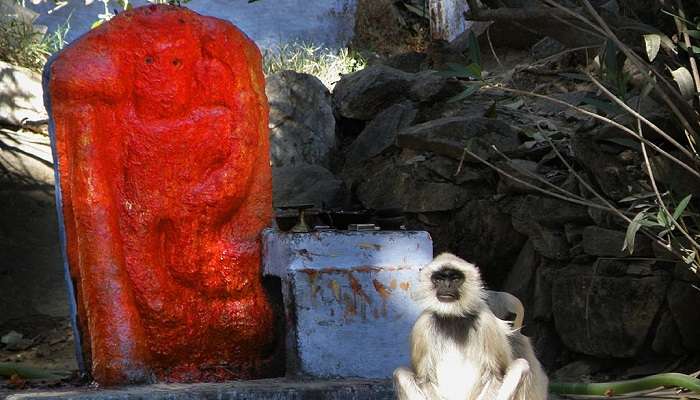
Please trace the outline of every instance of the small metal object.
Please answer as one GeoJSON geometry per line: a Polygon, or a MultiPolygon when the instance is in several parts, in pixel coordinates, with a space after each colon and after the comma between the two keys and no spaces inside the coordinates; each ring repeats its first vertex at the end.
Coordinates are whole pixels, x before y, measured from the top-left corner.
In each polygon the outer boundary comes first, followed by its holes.
{"type": "Polygon", "coordinates": [[[348,226],[348,230],[351,231],[374,231],[380,229],[374,224],[349,224],[348,226]]]}
{"type": "Polygon", "coordinates": [[[297,205],[290,205],[279,207],[278,208],[282,210],[294,209],[298,210],[298,214],[299,218],[297,223],[290,230],[291,232],[296,233],[307,233],[311,230],[305,220],[305,211],[314,207],[314,204],[299,204],[297,205]]]}
{"type": "Polygon", "coordinates": [[[327,225],[315,225],[313,228],[314,231],[324,231],[333,230],[333,228],[327,225]]]}

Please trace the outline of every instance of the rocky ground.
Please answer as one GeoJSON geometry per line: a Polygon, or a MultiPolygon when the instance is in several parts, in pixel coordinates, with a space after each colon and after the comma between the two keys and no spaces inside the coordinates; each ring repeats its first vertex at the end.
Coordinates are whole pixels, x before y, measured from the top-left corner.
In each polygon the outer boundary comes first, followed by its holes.
{"type": "MultiPolygon", "coordinates": [[[[411,52],[375,61],[367,69],[342,77],[331,94],[315,77],[288,71],[268,77],[267,92],[271,107],[271,154],[274,171],[274,201],[276,208],[309,203],[322,213],[353,210],[370,223],[383,213],[403,214],[406,228],[426,230],[432,234],[437,251],[451,251],[479,265],[489,287],[514,293],[526,306],[525,333],[532,337],[540,358],[554,380],[600,380],[635,377],[669,370],[689,372],[699,369],[700,293],[696,288],[700,278],[672,256],[640,236],[633,254],[622,251],[626,224],[600,209],[555,198],[540,191],[559,187],[585,199],[592,199],[586,183],[625,209],[646,192],[638,145],[623,133],[560,104],[506,91],[502,87],[536,91],[627,123],[631,121],[618,110],[610,107],[593,87],[572,73],[586,60],[585,54],[554,55],[556,47],[544,40],[527,51],[497,50],[500,64],[483,53],[486,80],[484,88],[460,100],[455,99],[471,82],[437,73],[464,59],[436,45],[423,53],[411,52]],[[464,153],[465,148],[491,163],[491,167],[464,153]]],[[[15,331],[23,336],[0,346],[0,362],[19,360],[53,369],[74,370],[65,301],[58,294],[62,289],[51,181],[12,171],[7,161],[3,177],[0,248],[11,262],[0,264],[0,305],[9,311],[0,314],[0,336],[15,331]]],[[[671,121],[651,101],[643,105],[653,121],[670,127],[671,121]]],[[[684,175],[676,171],[661,176],[666,185],[684,185],[684,175]]],[[[3,160],[21,153],[4,137],[2,151],[3,160]]],[[[26,383],[17,380],[3,384],[12,388],[26,383]]],[[[23,143],[33,136],[23,133],[23,143]]],[[[4,130],[6,137],[19,134],[4,130]]],[[[700,188],[690,188],[698,196],[700,188]]]]}

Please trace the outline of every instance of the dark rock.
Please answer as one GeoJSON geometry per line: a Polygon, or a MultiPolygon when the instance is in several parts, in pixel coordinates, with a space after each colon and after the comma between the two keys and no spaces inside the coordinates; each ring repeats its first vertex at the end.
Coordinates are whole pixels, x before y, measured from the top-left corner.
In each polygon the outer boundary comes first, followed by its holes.
{"type": "Polygon", "coordinates": [[[572,223],[565,223],[564,226],[565,235],[567,240],[569,244],[574,244],[580,242],[582,239],[582,234],[583,228],[579,225],[572,223]]]}
{"type": "Polygon", "coordinates": [[[459,81],[452,78],[448,78],[441,75],[434,71],[426,71],[413,75],[413,83],[408,94],[409,98],[417,102],[421,102],[434,103],[449,99],[461,92],[463,88],[459,81]]]}
{"type": "Polygon", "coordinates": [[[569,246],[564,233],[563,229],[545,226],[537,222],[530,220],[526,220],[513,218],[513,226],[515,230],[527,236],[532,242],[533,246],[538,253],[544,257],[555,260],[564,260],[569,258],[569,246]]]}
{"type": "Polygon", "coordinates": [[[669,288],[667,299],[670,311],[675,321],[682,338],[683,346],[687,349],[694,351],[700,351],[700,342],[698,339],[698,332],[700,332],[700,301],[700,290],[689,283],[684,282],[674,281],[669,288]]]}
{"type": "Polygon", "coordinates": [[[335,125],[329,90],[315,76],[289,71],[283,71],[267,77],[266,92],[270,106],[270,147],[271,159],[273,167],[306,164],[318,164],[329,167],[330,155],[336,144],[335,125]]]}
{"type": "Polygon", "coordinates": [[[533,45],[530,52],[534,60],[539,60],[548,57],[552,56],[563,51],[566,47],[556,40],[549,37],[545,37],[533,45]]]}
{"type": "Polygon", "coordinates": [[[375,65],[351,74],[344,75],[336,85],[333,92],[333,104],[337,114],[342,117],[369,121],[386,108],[405,99],[408,91],[413,83],[413,75],[384,65],[375,65]]]}
{"type": "Polygon", "coordinates": [[[399,130],[408,126],[413,122],[417,111],[414,105],[409,102],[405,102],[391,106],[377,115],[365,128],[350,146],[348,152],[346,163],[356,164],[378,155],[390,146],[395,144],[397,134],[399,130]]]}
{"type": "Polygon", "coordinates": [[[300,204],[313,204],[317,207],[327,208],[342,207],[347,204],[349,194],[342,180],[338,179],[329,170],[317,165],[299,165],[273,168],[273,204],[277,207],[300,204]]]}
{"type": "Polygon", "coordinates": [[[669,310],[664,309],[652,343],[652,348],[656,353],[664,355],[683,355],[685,351],[682,344],[682,339],[677,325],[669,310]]]}
{"type": "Polygon", "coordinates": [[[603,369],[604,365],[598,360],[584,359],[572,362],[559,369],[552,374],[552,379],[563,382],[581,382],[590,381],[594,374],[603,369]]]}
{"type": "Polygon", "coordinates": [[[482,272],[486,281],[493,287],[498,287],[508,274],[511,267],[516,261],[526,239],[525,237],[513,229],[510,216],[503,211],[499,204],[488,200],[473,200],[464,206],[454,217],[454,253],[477,264],[482,272]]]}
{"type": "MultiPolygon", "coordinates": [[[[539,176],[545,178],[538,173],[538,164],[532,161],[517,159],[510,160],[497,163],[498,167],[508,174],[527,183],[536,187],[545,186],[533,176],[539,176]]],[[[537,193],[535,189],[529,186],[514,180],[504,174],[500,174],[497,192],[505,194],[510,193],[520,194],[537,193]]]]}
{"type": "MultiPolygon", "coordinates": [[[[626,235],[624,232],[601,228],[597,226],[589,226],[583,229],[583,238],[582,242],[583,248],[586,254],[603,257],[623,257],[631,255],[628,250],[622,250],[626,235]]],[[[651,245],[649,239],[638,234],[634,243],[634,256],[653,256],[651,245]]]]}
{"type": "Polygon", "coordinates": [[[527,240],[524,244],[503,285],[503,290],[514,295],[525,302],[533,296],[531,294],[532,290],[531,284],[540,263],[540,258],[533,245],[531,240],[527,240]]]}
{"type": "Polygon", "coordinates": [[[461,187],[448,182],[436,182],[424,179],[412,171],[412,166],[398,166],[392,162],[388,162],[360,182],[356,192],[357,197],[366,208],[374,209],[398,208],[408,212],[413,212],[417,213],[452,210],[460,207],[466,203],[471,196],[469,192],[461,187]]]}
{"type": "MultiPolygon", "coordinates": [[[[700,197],[700,179],[663,156],[657,156],[652,158],[653,171],[656,179],[670,189],[676,195],[679,200],[690,194],[695,198],[700,197]]],[[[678,157],[682,160],[684,158],[678,157]]]]}
{"type": "MultiPolygon", "coordinates": [[[[550,371],[561,363],[567,352],[556,332],[552,323],[536,323],[536,324],[525,326],[523,330],[527,330],[526,335],[530,337],[536,354],[538,359],[546,370],[550,371]]],[[[557,399],[550,394],[548,399],[552,400],[557,399]]]]}
{"type": "MultiPolygon", "coordinates": [[[[397,142],[400,147],[429,151],[459,160],[463,157],[465,147],[470,146],[471,151],[482,158],[490,158],[495,154],[491,148],[494,144],[501,152],[508,153],[514,152],[520,144],[517,132],[509,125],[499,120],[480,117],[452,117],[430,121],[405,129],[399,133],[397,142]]],[[[464,161],[478,162],[468,156],[464,161]]]]}
{"type": "Polygon", "coordinates": [[[481,182],[487,180],[492,170],[487,167],[478,168],[472,165],[464,164],[460,167],[459,162],[450,158],[437,155],[433,155],[422,164],[431,171],[443,179],[451,181],[458,184],[481,182]]]}
{"type": "Polygon", "coordinates": [[[679,262],[674,265],[673,270],[674,279],[680,281],[692,283],[696,284],[700,284],[700,270],[692,270],[690,265],[683,262],[679,262]]]}
{"type": "Polygon", "coordinates": [[[535,280],[532,311],[532,319],[539,321],[552,321],[552,282],[556,274],[556,270],[552,268],[541,267],[538,268],[535,276],[535,280]]]}
{"type": "Polygon", "coordinates": [[[427,59],[427,55],[424,53],[411,51],[392,56],[383,61],[383,64],[402,71],[410,73],[416,73],[421,71],[423,65],[427,59]]]}
{"type": "Polygon", "coordinates": [[[594,139],[593,135],[577,134],[572,138],[571,145],[574,158],[589,171],[595,181],[604,194],[614,200],[618,200],[636,193],[640,193],[644,190],[637,179],[641,179],[641,172],[636,173],[626,167],[625,163],[613,155],[605,153],[594,139]]]}
{"type": "Polygon", "coordinates": [[[591,220],[585,207],[569,202],[549,197],[544,197],[532,195],[528,195],[513,203],[512,212],[514,219],[525,220],[531,220],[546,226],[562,227],[567,223],[575,223],[580,224],[589,223],[591,220]]]}
{"type": "Polygon", "coordinates": [[[653,276],[649,277],[605,276],[594,274],[591,267],[572,265],[559,272],[553,281],[552,292],[552,310],[557,331],[564,344],[573,351],[597,357],[633,357],[639,352],[648,336],[649,331],[664,299],[669,279],[663,276],[653,276]]]}

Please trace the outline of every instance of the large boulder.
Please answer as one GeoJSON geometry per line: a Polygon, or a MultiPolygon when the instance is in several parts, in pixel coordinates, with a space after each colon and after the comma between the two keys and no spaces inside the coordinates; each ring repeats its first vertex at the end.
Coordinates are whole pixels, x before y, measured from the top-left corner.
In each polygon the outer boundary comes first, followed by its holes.
{"type": "MultiPolygon", "coordinates": [[[[626,235],[624,232],[607,229],[596,226],[588,226],[582,230],[582,246],[585,253],[591,255],[605,257],[622,257],[630,255],[629,250],[623,250],[626,235]]],[[[651,244],[648,238],[638,235],[635,240],[634,253],[635,256],[653,256],[651,244]]]]}
{"type": "Polygon", "coordinates": [[[315,76],[291,71],[284,71],[267,77],[266,92],[270,106],[270,152],[273,167],[307,164],[316,164],[329,166],[331,152],[336,146],[335,125],[329,90],[315,76]]]}
{"type": "Polygon", "coordinates": [[[368,121],[373,119],[379,113],[394,104],[404,100],[408,91],[413,83],[413,75],[384,65],[375,65],[345,76],[336,84],[333,93],[333,102],[337,115],[346,118],[368,121]]]}
{"type": "Polygon", "coordinates": [[[421,166],[422,162],[403,163],[398,160],[387,160],[374,168],[364,178],[359,180],[356,192],[357,197],[366,208],[375,209],[398,208],[407,212],[418,213],[454,210],[461,207],[471,198],[483,196],[489,190],[483,185],[473,185],[473,187],[463,187],[449,182],[432,180],[421,166]]]}
{"type": "Polygon", "coordinates": [[[478,265],[486,281],[493,287],[500,287],[501,282],[505,279],[511,268],[515,263],[526,239],[526,237],[513,229],[510,216],[506,214],[498,203],[484,199],[477,199],[469,202],[455,215],[453,224],[454,244],[454,252],[478,265]]]}
{"type": "Polygon", "coordinates": [[[700,332],[700,301],[700,291],[693,285],[687,282],[679,281],[674,281],[669,289],[667,299],[670,311],[674,319],[682,338],[682,344],[687,349],[695,351],[700,351],[700,342],[698,339],[698,332],[700,332]]]}
{"type": "Polygon", "coordinates": [[[571,265],[554,277],[552,287],[552,311],[557,331],[566,347],[577,352],[598,357],[610,357],[623,358],[635,356],[643,346],[664,299],[669,282],[669,277],[662,275],[636,276],[608,273],[587,265],[571,265]]]}
{"type": "MultiPolygon", "coordinates": [[[[418,150],[426,150],[459,160],[463,157],[465,148],[469,147],[472,152],[483,158],[490,158],[494,153],[490,146],[496,146],[500,151],[507,153],[515,151],[520,144],[517,132],[509,125],[499,120],[481,117],[451,117],[430,121],[416,125],[401,131],[398,136],[397,142],[400,147],[418,150]]],[[[468,156],[465,161],[475,161],[468,156]]]]}
{"type": "Polygon", "coordinates": [[[42,82],[40,74],[26,68],[16,66],[0,61],[0,122],[15,125],[20,125],[25,121],[33,121],[46,120],[48,117],[44,107],[42,82]]]}
{"type": "Polygon", "coordinates": [[[297,165],[293,166],[278,167],[273,169],[273,202],[275,207],[281,207],[302,204],[312,204],[316,207],[325,208],[344,207],[348,202],[348,192],[343,181],[335,177],[330,171],[319,165],[297,165]]]}
{"type": "Polygon", "coordinates": [[[397,134],[399,130],[408,126],[413,122],[417,112],[416,107],[410,102],[404,102],[392,106],[381,112],[371,121],[367,125],[357,138],[353,142],[348,150],[346,162],[352,165],[357,164],[380,154],[389,147],[395,144],[397,134]]]}
{"type": "Polygon", "coordinates": [[[333,101],[336,112],[339,117],[367,121],[371,120],[379,113],[392,105],[406,100],[410,100],[418,103],[432,104],[452,97],[462,90],[462,84],[455,79],[443,76],[433,71],[425,71],[418,73],[409,73],[388,66],[384,64],[377,64],[351,74],[343,76],[333,89],[333,101]]]}

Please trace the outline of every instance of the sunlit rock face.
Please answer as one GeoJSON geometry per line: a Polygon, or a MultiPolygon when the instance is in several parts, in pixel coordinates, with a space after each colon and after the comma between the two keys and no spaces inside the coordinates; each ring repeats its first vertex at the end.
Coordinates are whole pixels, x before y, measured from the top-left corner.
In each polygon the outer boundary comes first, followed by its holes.
{"type": "Polygon", "coordinates": [[[161,381],[194,381],[260,377],[274,373],[273,311],[261,285],[259,232],[271,222],[271,175],[269,163],[268,110],[260,54],[253,42],[232,24],[178,7],[150,5],[125,12],[75,41],[47,66],[45,84],[48,88],[54,148],[57,156],[67,260],[75,289],[82,349],[94,378],[104,385],[157,379],[161,381]]]}

